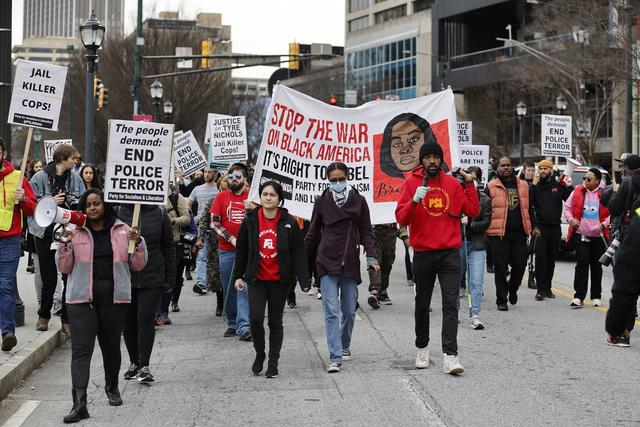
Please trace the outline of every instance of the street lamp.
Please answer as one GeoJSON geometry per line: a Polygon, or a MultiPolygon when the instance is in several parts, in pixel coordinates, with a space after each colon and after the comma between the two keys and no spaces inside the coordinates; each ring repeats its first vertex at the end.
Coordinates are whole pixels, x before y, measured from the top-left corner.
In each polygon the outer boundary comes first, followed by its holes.
{"type": "Polygon", "coordinates": [[[154,110],[153,118],[154,122],[158,122],[158,116],[160,104],[163,94],[164,89],[162,84],[156,79],[150,86],[150,94],[152,99],[154,110]]]}
{"type": "Polygon", "coordinates": [[[93,82],[95,71],[95,63],[98,57],[97,52],[103,41],[105,32],[105,28],[100,21],[96,19],[95,12],[92,8],[90,18],[80,26],[80,30],[81,40],[87,51],[85,56],[87,61],[86,95],[85,108],[85,158],[87,163],[95,163],[94,154],[94,125],[95,103],[95,96],[93,86],[93,82]]]}
{"type": "Polygon", "coordinates": [[[172,120],[173,104],[168,100],[164,103],[163,108],[165,116],[165,120],[170,124],[172,120]]]}
{"type": "Polygon", "coordinates": [[[36,129],[33,133],[33,139],[35,143],[34,151],[34,155],[35,159],[33,160],[40,160],[40,142],[42,138],[42,135],[40,131],[36,129]]]}
{"type": "Polygon", "coordinates": [[[568,103],[566,98],[565,98],[562,94],[555,98],[555,104],[558,115],[563,115],[566,110],[568,106],[568,103]]]}
{"type": "Polygon", "coordinates": [[[524,142],[523,133],[524,117],[526,116],[527,110],[526,104],[520,100],[516,107],[516,112],[518,117],[519,125],[519,137],[520,159],[520,165],[524,165],[524,142]]]}

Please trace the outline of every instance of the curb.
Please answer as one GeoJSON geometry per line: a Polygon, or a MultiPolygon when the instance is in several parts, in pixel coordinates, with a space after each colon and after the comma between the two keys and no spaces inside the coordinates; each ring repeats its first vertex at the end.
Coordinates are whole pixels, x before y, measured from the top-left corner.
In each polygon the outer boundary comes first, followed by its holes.
{"type": "Polygon", "coordinates": [[[67,341],[68,337],[62,333],[59,327],[54,330],[45,331],[33,339],[19,351],[12,355],[11,359],[7,362],[0,366],[0,400],[5,399],[13,390],[17,386],[46,360],[55,349],[63,344],[67,341]]]}

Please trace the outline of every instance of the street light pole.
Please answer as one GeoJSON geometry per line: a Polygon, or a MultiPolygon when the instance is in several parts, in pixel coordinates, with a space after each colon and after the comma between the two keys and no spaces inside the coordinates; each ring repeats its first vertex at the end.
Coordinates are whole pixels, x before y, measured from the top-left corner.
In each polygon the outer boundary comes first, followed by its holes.
{"type": "Polygon", "coordinates": [[[524,125],[524,117],[526,116],[527,108],[523,101],[520,101],[516,107],[516,112],[518,117],[519,127],[519,141],[520,161],[520,165],[523,166],[524,164],[524,137],[523,133],[524,125]]]}
{"type": "Polygon", "coordinates": [[[159,109],[164,89],[162,84],[156,79],[150,86],[150,94],[152,99],[153,107],[153,122],[159,122],[159,109]]]}
{"type": "Polygon", "coordinates": [[[86,163],[95,163],[94,152],[94,126],[95,104],[95,97],[93,85],[95,70],[95,63],[98,56],[97,52],[103,41],[105,31],[105,27],[96,18],[94,9],[92,10],[90,18],[80,26],[80,30],[82,42],[87,51],[85,56],[87,60],[86,88],[85,109],[85,142],[84,155],[86,163]]]}
{"type": "Polygon", "coordinates": [[[165,121],[168,123],[172,123],[173,104],[168,100],[164,103],[163,108],[165,117],[165,121]]]}

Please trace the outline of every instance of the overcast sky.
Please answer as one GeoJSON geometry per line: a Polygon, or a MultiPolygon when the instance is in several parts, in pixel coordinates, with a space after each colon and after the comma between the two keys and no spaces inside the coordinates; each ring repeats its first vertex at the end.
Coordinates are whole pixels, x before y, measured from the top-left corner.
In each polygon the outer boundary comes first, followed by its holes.
{"type": "MultiPolygon", "coordinates": [[[[327,43],[340,46],[344,46],[344,34],[345,0],[304,1],[300,0],[144,0],[143,19],[156,15],[159,11],[176,10],[176,5],[180,5],[182,18],[193,19],[198,12],[210,12],[221,13],[223,25],[231,25],[233,49],[234,53],[277,54],[288,54],[288,43],[295,41],[303,43],[327,43]]],[[[11,0],[13,4],[13,23],[12,42],[16,44],[22,42],[22,30],[23,0],[11,0]]],[[[136,0],[125,0],[125,33],[133,31],[136,17],[136,0]]],[[[240,75],[259,75],[266,78],[272,70],[246,69],[240,75]]]]}

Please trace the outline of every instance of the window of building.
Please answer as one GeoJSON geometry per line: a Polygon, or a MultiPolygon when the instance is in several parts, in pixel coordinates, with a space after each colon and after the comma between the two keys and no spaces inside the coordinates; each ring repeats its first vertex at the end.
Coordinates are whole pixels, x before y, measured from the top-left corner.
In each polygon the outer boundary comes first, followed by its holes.
{"type": "Polygon", "coordinates": [[[399,6],[395,7],[379,12],[375,14],[375,24],[379,24],[395,19],[406,16],[406,8],[407,10],[406,4],[399,6]]]}
{"type": "Polygon", "coordinates": [[[415,0],[417,1],[413,1],[413,12],[417,12],[431,8],[431,7],[434,2],[433,0],[415,0]]]}
{"type": "MultiPolygon", "coordinates": [[[[369,0],[350,0],[350,5],[349,12],[355,12],[366,8],[369,7],[369,0]]],[[[378,2],[377,0],[376,3],[378,2]]]]}
{"type": "Polygon", "coordinates": [[[366,28],[369,26],[369,17],[368,15],[366,16],[349,21],[349,31],[351,32],[366,28]]]}
{"type": "Polygon", "coordinates": [[[375,0],[375,4],[377,4],[385,1],[387,0],[375,0]]]}

